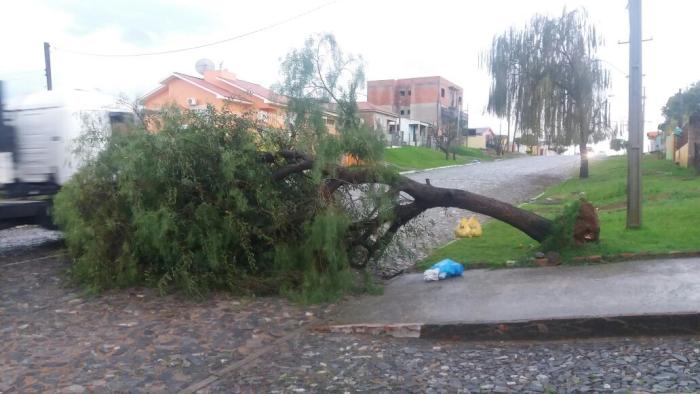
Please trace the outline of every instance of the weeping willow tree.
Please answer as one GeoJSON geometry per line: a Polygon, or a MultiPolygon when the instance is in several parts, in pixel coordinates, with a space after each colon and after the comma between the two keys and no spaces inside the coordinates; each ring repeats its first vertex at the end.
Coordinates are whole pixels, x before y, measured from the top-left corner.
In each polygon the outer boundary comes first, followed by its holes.
{"type": "Polygon", "coordinates": [[[565,10],[559,18],[536,15],[523,30],[510,29],[494,38],[491,48],[482,58],[482,63],[488,70],[491,76],[491,85],[487,110],[496,116],[508,119],[510,139],[510,121],[515,122],[515,129],[560,146],[579,145],[581,154],[580,178],[588,177],[587,143],[600,141],[610,135],[609,109],[606,92],[610,85],[609,73],[595,56],[603,39],[590,22],[585,11],[578,10],[569,12],[565,10]]]}

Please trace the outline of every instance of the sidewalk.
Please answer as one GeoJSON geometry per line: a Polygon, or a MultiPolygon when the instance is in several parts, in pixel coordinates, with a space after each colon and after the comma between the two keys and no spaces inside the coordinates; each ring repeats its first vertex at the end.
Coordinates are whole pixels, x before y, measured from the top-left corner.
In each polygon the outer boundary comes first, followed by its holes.
{"type": "Polygon", "coordinates": [[[327,330],[345,332],[378,332],[404,336],[473,339],[525,339],[648,334],[682,333],[693,334],[700,332],[700,258],[639,261],[600,265],[561,267],[466,271],[464,277],[437,282],[424,282],[421,274],[404,275],[387,283],[383,296],[365,296],[342,304],[327,330]]]}

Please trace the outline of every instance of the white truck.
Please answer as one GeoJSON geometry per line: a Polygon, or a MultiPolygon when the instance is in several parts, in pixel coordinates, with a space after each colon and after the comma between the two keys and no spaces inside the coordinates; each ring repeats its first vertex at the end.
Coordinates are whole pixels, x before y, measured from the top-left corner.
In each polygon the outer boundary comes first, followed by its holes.
{"type": "Polygon", "coordinates": [[[80,166],[79,158],[74,154],[76,139],[89,129],[97,127],[108,133],[133,124],[133,114],[127,107],[118,105],[116,98],[98,92],[85,90],[51,91],[35,93],[3,106],[2,87],[0,83],[0,229],[20,224],[30,224],[51,225],[49,213],[52,197],[80,166]]]}

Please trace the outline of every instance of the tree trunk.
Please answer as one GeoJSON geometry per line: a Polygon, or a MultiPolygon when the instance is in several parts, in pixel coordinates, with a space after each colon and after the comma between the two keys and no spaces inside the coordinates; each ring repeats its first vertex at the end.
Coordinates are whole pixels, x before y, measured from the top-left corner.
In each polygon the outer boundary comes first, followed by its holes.
{"type": "MultiPolygon", "coordinates": [[[[413,208],[410,212],[411,218],[430,208],[441,207],[445,208],[449,207],[460,208],[486,215],[509,224],[523,232],[538,242],[542,242],[551,232],[552,224],[550,220],[531,212],[498,200],[462,190],[436,187],[429,184],[423,184],[403,176],[399,176],[395,181],[388,185],[395,192],[404,192],[415,200],[410,204],[413,208]]],[[[334,179],[340,181],[336,184],[360,184],[381,182],[379,175],[370,169],[339,167],[334,171],[334,179]]],[[[394,219],[403,223],[406,218],[398,217],[394,219]]],[[[333,193],[332,189],[325,193],[333,193]]]]}
{"type": "Polygon", "coordinates": [[[483,214],[504,222],[518,229],[540,243],[550,234],[552,227],[551,221],[534,213],[500,201],[463,190],[436,187],[419,183],[403,176],[396,188],[414,197],[416,204],[424,210],[436,207],[449,207],[460,208],[483,214]]]}
{"type": "Polygon", "coordinates": [[[511,125],[510,114],[508,115],[507,124],[507,132],[506,151],[512,152],[513,150],[511,146],[511,144],[514,140],[514,135],[512,140],[511,138],[511,125]]]}
{"type": "Polygon", "coordinates": [[[581,158],[580,169],[579,177],[582,178],[588,178],[589,173],[588,164],[588,155],[587,146],[585,142],[580,144],[580,154],[581,158]]]}

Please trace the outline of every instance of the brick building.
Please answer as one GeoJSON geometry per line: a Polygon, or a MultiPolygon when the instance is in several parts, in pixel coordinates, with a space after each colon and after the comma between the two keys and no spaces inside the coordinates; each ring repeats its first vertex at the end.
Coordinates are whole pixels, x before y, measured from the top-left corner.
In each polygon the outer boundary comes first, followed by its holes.
{"type": "Polygon", "coordinates": [[[367,101],[372,104],[386,111],[397,113],[400,117],[412,119],[429,124],[438,130],[439,135],[452,121],[452,125],[462,114],[463,90],[459,85],[439,76],[390,80],[381,80],[367,81],[367,101]]]}

